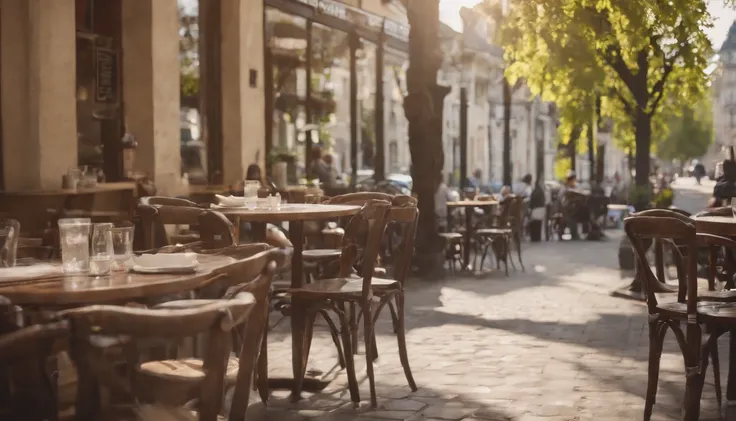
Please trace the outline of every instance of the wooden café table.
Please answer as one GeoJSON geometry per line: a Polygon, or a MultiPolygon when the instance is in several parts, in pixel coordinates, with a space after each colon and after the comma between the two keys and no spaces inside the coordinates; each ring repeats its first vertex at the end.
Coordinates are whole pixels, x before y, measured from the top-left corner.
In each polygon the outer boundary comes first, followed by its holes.
{"type": "MultiPolygon", "coordinates": [[[[294,247],[292,256],[291,269],[291,288],[301,288],[303,279],[303,262],[302,258],[304,239],[303,225],[305,221],[314,221],[356,215],[361,208],[360,206],[346,205],[314,204],[282,204],[279,209],[256,209],[220,207],[214,206],[212,207],[234,221],[237,228],[241,222],[250,222],[253,226],[255,236],[257,241],[265,241],[267,223],[277,224],[285,222],[289,222],[289,238],[294,247]]],[[[294,377],[298,376],[302,366],[307,363],[303,360],[302,337],[304,321],[296,317],[291,317],[292,351],[292,365],[294,377]]],[[[293,394],[291,399],[298,400],[300,396],[293,394]]]]}
{"type": "Polygon", "coordinates": [[[124,303],[191,291],[205,284],[217,275],[217,270],[236,262],[235,258],[219,255],[198,255],[199,266],[194,273],[168,274],[144,274],[129,272],[114,272],[108,276],[96,277],[84,275],[64,275],[60,263],[47,263],[28,266],[21,266],[0,270],[0,295],[5,296],[14,304],[33,309],[51,309],[68,308],[94,304],[113,303],[124,303]]]}
{"type": "Polygon", "coordinates": [[[465,232],[464,241],[463,270],[471,270],[470,265],[470,244],[474,230],[472,220],[473,210],[476,208],[485,208],[497,206],[499,202],[494,200],[461,200],[463,201],[448,202],[447,205],[448,209],[459,208],[464,208],[465,220],[465,232]]]}
{"type": "MultiPolygon", "coordinates": [[[[707,216],[703,217],[693,217],[697,232],[701,233],[717,235],[732,238],[736,238],[736,218],[731,217],[713,216],[707,216]]],[[[736,401],[736,331],[731,330],[729,337],[729,367],[726,394],[726,400],[730,402],[736,401]]]]}

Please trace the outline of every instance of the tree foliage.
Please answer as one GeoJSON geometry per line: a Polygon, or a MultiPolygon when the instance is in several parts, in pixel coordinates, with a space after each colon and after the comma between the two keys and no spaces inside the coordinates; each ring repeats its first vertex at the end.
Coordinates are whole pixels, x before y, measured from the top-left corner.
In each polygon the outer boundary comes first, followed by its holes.
{"type": "Polygon", "coordinates": [[[503,38],[507,56],[514,58],[506,73],[513,80],[523,76],[533,93],[542,95],[543,99],[556,102],[561,111],[561,131],[571,133],[572,129],[590,121],[593,106],[592,95],[602,95],[602,116],[613,118],[619,142],[636,150],[637,185],[648,184],[649,162],[653,136],[664,125],[659,113],[663,107],[679,108],[682,104],[694,102],[703,96],[707,83],[706,69],[712,49],[704,29],[712,24],[705,0],[673,0],[666,2],[659,0],[511,0],[513,4],[505,21],[503,38]]]}
{"type": "Polygon", "coordinates": [[[670,160],[679,160],[682,164],[687,160],[700,157],[705,154],[713,139],[713,130],[712,111],[710,101],[702,101],[691,106],[684,106],[680,113],[668,115],[668,132],[658,147],[658,156],[670,160]]]}

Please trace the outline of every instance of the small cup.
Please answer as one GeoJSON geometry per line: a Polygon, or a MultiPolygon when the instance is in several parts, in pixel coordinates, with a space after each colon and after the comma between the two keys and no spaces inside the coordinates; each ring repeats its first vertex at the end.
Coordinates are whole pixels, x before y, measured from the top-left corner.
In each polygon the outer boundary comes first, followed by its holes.
{"type": "Polygon", "coordinates": [[[112,269],[115,271],[124,271],[129,268],[133,253],[134,226],[122,227],[112,228],[111,233],[112,237],[113,259],[112,269]]]}

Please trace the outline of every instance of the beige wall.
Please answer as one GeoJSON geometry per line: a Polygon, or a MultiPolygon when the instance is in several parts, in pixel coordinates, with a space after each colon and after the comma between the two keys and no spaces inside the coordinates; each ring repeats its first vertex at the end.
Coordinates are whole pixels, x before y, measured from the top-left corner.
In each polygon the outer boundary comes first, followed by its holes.
{"type": "Polygon", "coordinates": [[[76,79],[76,64],[74,0],[0,0],[2,27],[2,45],[1,70],[2,98],[1,106],[3,121],[3,162],[5,189],[10,191],[60,188],[61,177],[69,167],[77,166],[76,105],[75,93],[76,79]]]}
{"type": "Polygon", "coordinates": [[[135,136],[138,143],[134,166],[137,171],[145,172],[153,177],[160,194],[174,193],[180,181],[181,162],[180,147],[180,111],[179,52],[179,24],[177,0],[123,0],[123,99],[125,103],[125,118],[128,130],[135,136]]]}
{"type": "Polygon", "coordinates": [[[248,0],[222,0],[221,46],[222,50],[222,105],[224,182],[228,184],[244,178],[248,164],[257,163],[264,169],[265,153],[265,121],[264,108],[265,100],[263,55],[263,2],[248,0]],[[256,87],[250,85],[250,70],[257,72],[256,87]]]}

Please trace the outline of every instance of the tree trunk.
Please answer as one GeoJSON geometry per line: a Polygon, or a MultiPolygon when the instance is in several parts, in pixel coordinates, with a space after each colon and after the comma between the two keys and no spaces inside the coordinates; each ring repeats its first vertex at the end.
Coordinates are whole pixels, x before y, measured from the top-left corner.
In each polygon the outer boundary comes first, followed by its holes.
{"type": "Polygon", "coordinates": [[[415,254],[417,266],[422,270],[421,276],[436,276],[442,273],[441,269],[444,261],[442,257],[443,245],[437,230],[434,196],[441,181],[444,159],[442,140],[442,117],[444,97],[449,93],[449,88],[437,85],[437,76],[442,60],[442,52],[439,48],[439,0],[424,1],[408,1],[408,18],[410,26],[409,43],[409,68],[407,72],[407,83],[408,93],[404,102],[404,110],[409,123],[409,144],[412,161],[411,172],[414,192],[418,198],[419,216],[415,254]]]}
{"type": "Polygon", "coordinates": [[[596,159],[597,163],[596,168],[596,182],[601,186],[603,182],[605,177],[605,146],[599,145],[597,148],[597,154],[596,159]]]}
{"type": "Polygon", "coordinates": [[[503,185],[511,186],[512,182],[511,142],[511,127],[512,93],[512,89],[507,78],[503,78],[503,157],[503,185]]]}
{"type": "Polygon", "coordinates": [[[596,179],[596,171],[595,148],[594,129],[594,125],[591,119],[591,124],[590,122],[587,135],[589,168],[589,182],[591,186],[595,183],[596,179]]]}
{"type": "Polygon", "coordinates": [[[635,168],[636,172],[635,181],[636,186],[649,186],[651,138],[651,116],[644,111],[641,107],[637,107],[636,115],[635,140],[636,144],[635,149],[635,168]]]}

